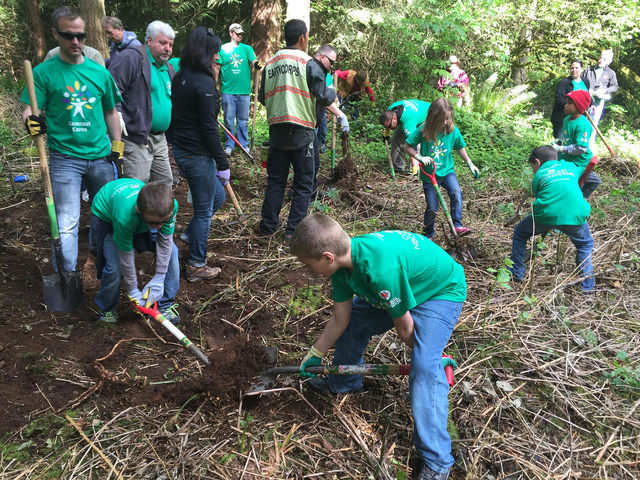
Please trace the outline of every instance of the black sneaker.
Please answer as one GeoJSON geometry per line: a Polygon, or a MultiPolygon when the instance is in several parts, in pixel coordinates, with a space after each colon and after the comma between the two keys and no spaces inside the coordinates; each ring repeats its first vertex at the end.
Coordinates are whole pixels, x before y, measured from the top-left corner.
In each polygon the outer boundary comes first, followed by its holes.
{"type": "Polygon", "coordinates": [[[306,383],[311,389],[317,392],[329,395],[346,394],[354,394],[362,392],[364,390],[361,388],[355,390],[347,392],[335,392],[330,386],[326,378],[315,377],[310,379],[306,383]]]}
{"type": "Polygon", "coordinates": [[[268,237],[274,235],[274,233],[269,233],[264,231],[260,223],[258,223],[253,230],[253,233],[259,236],[264,237],[268,237]]]}
{"type": "Polygon", "coordinates": [[[446,480],[449,476],[449,472],[445,473],[440,473],[436,472],[426,465],[426,464],[423,460],[423,465],[417,480],[446,480]]]}

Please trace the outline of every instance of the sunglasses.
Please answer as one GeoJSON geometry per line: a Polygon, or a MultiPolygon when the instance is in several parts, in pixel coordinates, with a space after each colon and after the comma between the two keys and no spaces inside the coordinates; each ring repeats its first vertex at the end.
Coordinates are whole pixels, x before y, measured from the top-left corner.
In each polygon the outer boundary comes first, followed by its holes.
{"type": "Polygon", "coordinates": [[[325,54],[325,58],[329,61],[331,67],[332,66],[333,66],[335,62],[335,60],[333,60],[327,56],[325,54]]]}
{"type": "Polygon", "coordinates": [[[66,40],[71,41],[76,38],[79,41],[83,41],[85,40],[87,36],[86,32],[80,32],[76,33],[60,31],[56,29],[56,31],[60,37],[61,37],[66,40]]]}

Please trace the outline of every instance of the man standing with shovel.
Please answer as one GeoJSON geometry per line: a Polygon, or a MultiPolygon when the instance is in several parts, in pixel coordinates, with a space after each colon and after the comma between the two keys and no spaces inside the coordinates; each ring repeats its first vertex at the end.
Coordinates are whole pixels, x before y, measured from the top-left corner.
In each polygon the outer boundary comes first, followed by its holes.
{"type": "Polygon", "coordinates": [[[52,33],[60,47],[59,55],[37,66],[33,72],[38,107],[47,114],[33,115],[26,89],[21,99],[27,106],[21,115],[27,130],[33,136],[48,132],[47,143],[49,150],[49,168],[64,264],[60,266],[67,272],[75,271],[78,252],[78,228],[81,205],[81,184],[84,179],[91,199],[103,185],[114,179],[113,163],[119,162],[123,149],[120,124],[115,106],[121,99],[113,79],[106,69],[83,56],[82,49],[86,37],[84,21],[78,12],[68,7],[60,7],[52,13],[52,33]],[[104,134],[108,131],[112,141],[104,134]]]}

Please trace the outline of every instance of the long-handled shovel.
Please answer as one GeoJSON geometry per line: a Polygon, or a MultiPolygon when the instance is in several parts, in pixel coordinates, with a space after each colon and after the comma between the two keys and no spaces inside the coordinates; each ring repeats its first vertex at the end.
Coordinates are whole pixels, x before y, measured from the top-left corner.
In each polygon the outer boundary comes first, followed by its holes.
{"type": "Polygon", "coordinates": [[[255,76],[254,95],[253,104],[254,102],[253,109],[251,131],[250,146],[249,150],[253,152],[254,146],[254,134],[256,117],[258,106],[258,100],[257,102],[258,95],[258,91],[260,83],[261,75],[262,70],[257,70],[255,76]]]}
{"type": "MultiPolygon", "coordinates": [[[[77,310],[83,302],[83,289],[81,272],[65,272],[64,263],[50,177],[44,139],[42,135],[38,135],[35,139],[39,157],[41,176],[44,183],[46,203],[50,224],[54,254],[58,272],[53,274],[43,276],[43,300],[48,309],[53,311],[66,312],[77,310]]],[[[34,84],[32,67],[30,61],[24,60],[24,67],[31,110],[34,115],[39,115],[40,111],[38,107],[34,84]]]]}
{"type": "Polygon", "coordinates": [[[456,230],[450,213],[445,202],[436,178],[436,170],[435,163],[432,163],[432,171],[429,175],[425,169],[423,164],[418,161],[421,171],[429,178],[432,185],[435,191],[451,231],[453,237],[456,244],[459,236],[456,230]]]}
{"type": "Polygon", "coordinates": [[[587,111],[584,112],[584,113],[588,120],[591,124],[598,135],[604,143],[609,152],[613,159],[618,157],[614,152],[595,123],[594,121],[587,111]]]}
{"type": "Polygon", "coordinates": [[[218,123],[225,133],[238,145],[245,155],[249,158],[252,163],[255,163],[252,154],[243,146],[240,143],[236,138],[225,126],[218,118],[218,123]]]}
{"type": "Polygon", "coordinates": [[[140,313],[148,315],[161,324],[178,339],[181,345],[182,345],[192,352],[199,361],[206,365],[210,364],[209,360],[199,348],[194,344],[174,325],[170,321],[166,319],[158,309],[157,301],[152,308],[147,308],[137,304],[133,303],[135,309],[140,313]]]}
{"type": "Polygon", "coordinates": [[[390,151],[389,143],[387,139],[385,137],[385,141],[384,141],[386,149],[391,175],[393,180],[396,180],[395,170],[394,169],[393,162],[390,151]]]}
{"type": "MultiPolygon", "coordinates": [[[[406,376],[410,374],[410,366],[405,364],[357,364],[355,365],[323,365],[307,367],[305,371],[314,374],[335,375],[401,375],[406,376]]],[[[260,392],[271,386],[279,375],[286,374],[298,374],[300,370],[300,366],[285,366],[281,367],[274,367],[267,370],[260,375],[260,382],[251,386],[250,392],[260,392]]],[[[443,358],[442,362],[449,385],[453,387],[454,381],[454,370],[457,366],[456,362],[449,355],[443,354],[443,358]]]]}

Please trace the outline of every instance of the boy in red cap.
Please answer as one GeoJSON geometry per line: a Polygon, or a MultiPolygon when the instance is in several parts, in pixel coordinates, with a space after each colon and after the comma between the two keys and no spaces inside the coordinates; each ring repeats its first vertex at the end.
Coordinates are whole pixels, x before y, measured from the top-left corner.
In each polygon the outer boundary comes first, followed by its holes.
{"type": "MultiPolygon", "coordinates": [[[[579,167],[584,169],[594,156],[589,147],[589,142],[593,129],[591,124],[584,114],[591,102],[591,96],[587,91],[577,90],[566,94],[567,100],[563,110],[566,115],[563,122],[560,138],[552,146],[558,153],[559,160],[565,160],[573,162],[579,167]]],[[[589,197],[602,182],[599,176],[593,170],[587,177],[581,189],[585,199],[589,197]]]]}

